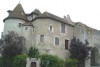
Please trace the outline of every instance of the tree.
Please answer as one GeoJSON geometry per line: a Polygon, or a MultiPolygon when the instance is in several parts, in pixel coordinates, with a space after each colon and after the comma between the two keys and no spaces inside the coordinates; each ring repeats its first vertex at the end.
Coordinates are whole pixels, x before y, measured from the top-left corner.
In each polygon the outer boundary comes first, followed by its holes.
{"type": "Polygon", "coordinates": [[[25,47],[25,38],[22,36],[20,36],[16,33],[12,31],[10,32],[6,35],[5,35],[3,39],[1,39],[1,42],[0,42],[3,47],[3,49],[2,53],[3,57],[10,57],[8,58],[12,57],[16,57],[14,56],[21,54],[25,48],[24,45],[25,47]]]}
{"type": "Polygon", "coordinates": [[[28,55],[30,56],[28,57],[34,58],[38,58],[39,56],[39,51],[36,47],[32,48],[34,47],[30,47],[28,55]]]}
{"type": "Polygon", "coordinates": [[[89,44],[89,43],[86,39],[84,44],[78,39],[74,38],[71,40],[70,47],[70,54],[71,54],[70,58],[77,59],[81,64],[81,62],[84,63],[86,58],[87,58],[88,54],[89,54],[89,50],[92,48],[88,46],[89,44]]]}
{"type": "Polygon", "coordinates": [[[6,35],[0,40],[0,45],[2,48],[2,55],[4,59],[4,67],[12,67],[11,64],[12,66],[13,58],[17,55],[22,54],[25,48],[24,46],[25,44],[25,38],[22,36],[20,36],[16,33],[12,31],[10,32],[6,35]]]}

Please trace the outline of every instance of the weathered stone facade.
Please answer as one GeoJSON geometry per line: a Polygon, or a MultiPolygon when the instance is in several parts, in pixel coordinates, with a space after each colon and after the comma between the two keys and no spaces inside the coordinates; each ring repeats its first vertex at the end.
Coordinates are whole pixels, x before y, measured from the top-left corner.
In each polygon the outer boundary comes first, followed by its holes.
{"type": "MultiPolygon", "coordinates": [[[[62,18],[56,16],[50,13],[46,12],[42,13],[37,9],[33,11],[33,12],[29,14],[25,14],[25,13],[21,5],[22,4],[18,4],[13,11],[10,10],[8,11],[9,15],[8,17],[4,19],[4,24],[5,22],[4,28],[3,35],[2,37],[8,33],[9,31],[13,31],[18,33],[18,34],[23,36],[25,37],[27,42],[26,45],[27,51],[31,46],[35,47],[33,46],[37,47],[42,54],[49,53],[47,54],[57,55],[62,58],[64,59],[69,57],[69,55],[70,55],[68,50],[70,45],[68,44],[70,44],[70,40],[74,37],[78,38],[83,42],[85,42],[85,40],[88,40],[90,44],[90,46],[91,46],[95,47],[98,51],[98,57],[95,58],[100,58],[99,55],[100,57],[100,31],[94,29],[87,26],[86,25],[79,22],[72,22],[69,16],[62,18]]],[[[96,60],[96,63],[100,63],[100,60],[96,60]]]]}

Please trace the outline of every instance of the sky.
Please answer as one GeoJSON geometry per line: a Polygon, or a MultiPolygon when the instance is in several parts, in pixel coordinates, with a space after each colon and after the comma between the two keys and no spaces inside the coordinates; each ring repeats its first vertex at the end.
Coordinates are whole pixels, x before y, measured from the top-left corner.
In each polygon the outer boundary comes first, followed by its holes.
{"type": "Polygon", "coordinates": [[[0,35],[4,28],[4,24],[3,19],[7,17],[8,15],[7,11],[9,10],[13,10],[16,6],[18,3],[22,3],[21,4],[25,12],[26,13],[30,13],[36,9],[39,9],[42,13],[46,11],[58,16],[63,18],[65,16],[70,15],[72,21],[75,22],[81,22],[85,24],[90,27],[94,28],[98,30],[100,30],[100,0],[2,0],[0,3],[0,35]]]}

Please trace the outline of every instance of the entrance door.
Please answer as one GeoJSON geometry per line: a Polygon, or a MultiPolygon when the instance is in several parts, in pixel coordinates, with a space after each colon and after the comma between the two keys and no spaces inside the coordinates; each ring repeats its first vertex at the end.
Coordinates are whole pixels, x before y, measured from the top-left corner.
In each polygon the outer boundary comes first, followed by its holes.
{"type": "Polygon", "coordinates": [[[36,67],[36,62],[31,62],[31,67],[36,67]]]}

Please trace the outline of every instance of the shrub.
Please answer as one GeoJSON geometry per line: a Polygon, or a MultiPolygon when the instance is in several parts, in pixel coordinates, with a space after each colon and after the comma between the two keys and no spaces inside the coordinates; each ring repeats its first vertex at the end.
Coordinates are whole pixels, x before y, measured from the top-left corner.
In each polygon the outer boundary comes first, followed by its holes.
{"type": "Polygon", "coordinates": [[[13,63],[13,67],[26,67],[26,58],[29,56],[22,54],[24,55],[17,55],[14,59],[13,63]]]}
{"type": "Polygon", "coordinates": [[[63,59],[62,61],[59,57],[55,56],[49,55],[44,54],[46,55],[42,55],[41,58],[41,67],[63,67],[64,66],[63,59]]]}
{"type": "Polygon", "coordinates": [[[0,57],[0,67],[3,67],[3,59],[4,58],[0,57]]]}
{"type": "Polygon", "coordinates": [[[30,56],[28,57],[34,58],[38,58],[39,56],[39,50],[38,49],[34,47],[35,48],[31,47],[30,47],[28,55],[30,56]]]}
{"type": "Polygon", "coordinates": [[[75,59],[66,59],[65,63],[65,67],[77,67],[77,65],[78,61],[75,59]]]}

